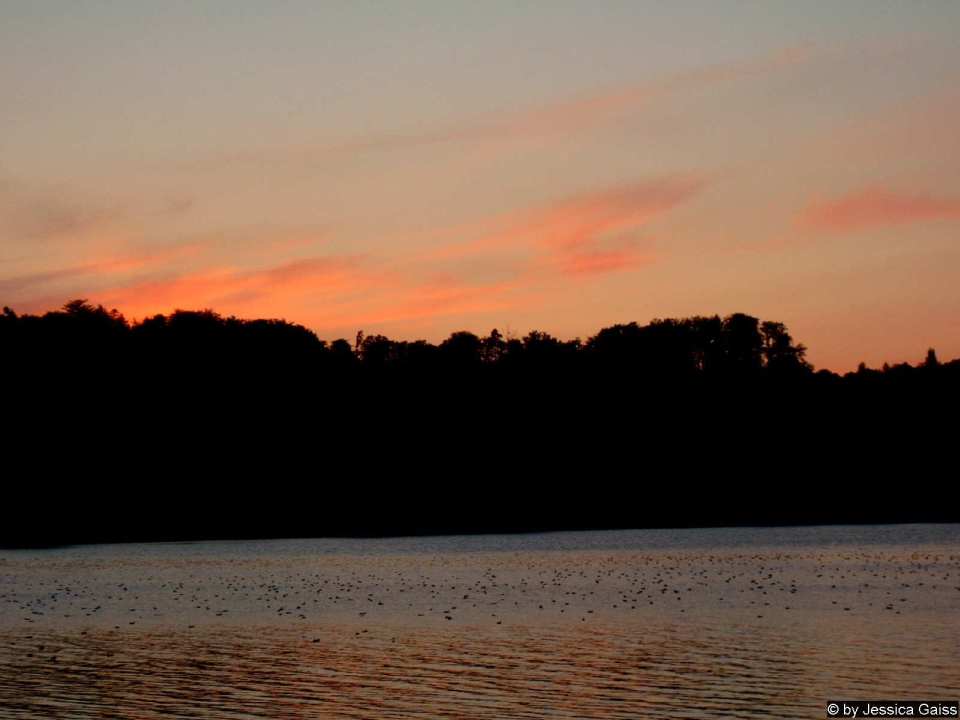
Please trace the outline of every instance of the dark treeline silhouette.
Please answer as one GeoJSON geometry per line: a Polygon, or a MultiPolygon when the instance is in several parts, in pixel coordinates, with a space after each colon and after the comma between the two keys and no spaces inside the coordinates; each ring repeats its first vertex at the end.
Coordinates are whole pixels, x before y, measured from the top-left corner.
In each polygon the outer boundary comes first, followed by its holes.
{"type": "Polygon", "coordinates": [[[960,361],[940,362],[932,349],[922,362],[842,374],[812,368],[784,325],[741,314],[622,324],[604,328],[586,340],[565,341],[536,330],[522,337],[456,332],[437,345],[359,333],[354,341],[324,341],[300,325],[278,320],[242,320],[208,311],[179,311],[130,323],[118,312],[77,300],[43,316],[18,314],[6,307],[0,317],[0,370],[5,428],[0,541],[9,545],[137,539],[488,531],[573,528],[937,520],[960,520],[945,484],[953,480],[960,361]]]}

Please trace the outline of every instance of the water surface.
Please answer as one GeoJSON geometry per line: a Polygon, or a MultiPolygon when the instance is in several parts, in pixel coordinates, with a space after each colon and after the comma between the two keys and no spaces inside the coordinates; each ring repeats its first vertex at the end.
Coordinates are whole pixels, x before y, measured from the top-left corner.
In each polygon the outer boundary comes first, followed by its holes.
{"type": "Polygon", "coordinates": [[[0,552],[0,718],[236,718],[771,717],[822,717],[827,698],[956,699],[960,692],[960,525],[901,526],[633,531],[367,540],[294,540],[112,545],[0,552]]]}

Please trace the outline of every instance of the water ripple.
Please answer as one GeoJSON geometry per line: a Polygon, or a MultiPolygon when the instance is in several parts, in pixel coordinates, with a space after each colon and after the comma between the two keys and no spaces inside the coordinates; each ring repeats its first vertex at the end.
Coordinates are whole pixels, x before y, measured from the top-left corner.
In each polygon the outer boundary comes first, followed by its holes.
{"type": "Polygon", "coordinates": [[[430,629],[377,629],[359,636],[342,628],[209,628],[193,634],[180,631],[89,631],[82,635],[45,631],[10,631],[0,638],[0,717],[13,719],[110,717],[125,720],[157,718],[535,718],[820,717],[828,697],[956,697],[960,688],[957,634],[938,644],[918,645],[909,634],[867,632],[854,644],[832,642],[830,627],[801,634],[785,628],[730,626],[692,623],[580,628],[430,629]]]}

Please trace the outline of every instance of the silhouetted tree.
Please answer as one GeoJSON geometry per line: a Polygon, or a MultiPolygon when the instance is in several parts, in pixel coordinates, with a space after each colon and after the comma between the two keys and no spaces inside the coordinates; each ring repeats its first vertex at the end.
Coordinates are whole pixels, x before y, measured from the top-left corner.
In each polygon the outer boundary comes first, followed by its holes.
{"type": "Polygon", "coordinates": [[[724,363],[723,322],[718,315],[707,317],[699,316],[687,319],[685,323],[688,329],[692,350],[692,359],[694,367],[699,371],[706,374],[711,374],[722,370],[724,363]]]}
{"type": "Polygon", "coordinates": [[[498,363],[506,352],[506,343],[500,332],[495,327],[487,337],[483,338],[481,342],[481,358],[484,363],[489,364],[494,364],[498,363]]]}
{"type": "Polygon", "coordinates": [[[759,326],[762,338],[762,349],[763,363],[768,370],[777,373],[794,373],[811,369],[805,359],[806,349],[802,344],[794,345],[793,341],[784,324],[778,322],[766,321],[759,326]]]}
{"type": "Polygon", "coordinates": [[[740,313],[734,313],[723,320],[723,338],[725,350],[725,358],[727,369],[741,375],[749,375],[759,369],[762,364],[763,339],[759,329],[759,319],[740,313]]]}
{"type": "Polygon", "coordinates": [[[478,336],[470,332],[463,331],[453,333],[440,344],[440,351],[446,362],[451,368],[464,369],[473,368],[479,365],[481,361],[482,342],[478,336]]]}
{"type": "Polygon", "coordinates": [[[365,367],[374,369],[386,367],[391,357],[393,346],[393,341],[382,335],[374,335],[364,336],[359,332],[357,337],[359,342],[358,351],[359,358],[365,367]]]}

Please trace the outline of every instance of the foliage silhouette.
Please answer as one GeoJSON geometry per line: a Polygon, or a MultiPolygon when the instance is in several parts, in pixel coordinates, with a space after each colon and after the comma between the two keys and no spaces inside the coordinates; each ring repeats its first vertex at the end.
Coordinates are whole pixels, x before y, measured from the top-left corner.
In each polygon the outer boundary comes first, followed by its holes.
{"type": "Polygon", "coordinates": [[[958,520],[955,504],[943,502],[937,484],[951,465],[960,361],[940,362],[931,348],[924,361],[840,374],[813,368],[784,325],[739,313],[607,326],[585,340],[564,341],[537,330],[521,338],[456,332],[438,345],[358,333],[356,341],[324,341],[302,326],[281,320],[244,320],[210,311],[182,311],[130,323],[118,312],[78,299],[43,315],[0,313],[0,376],[2,380],[6,482],[0,520],[0,543],[27,544],[126,539],[441,532],[567,528],[931,520],[958,520]]]}

